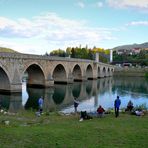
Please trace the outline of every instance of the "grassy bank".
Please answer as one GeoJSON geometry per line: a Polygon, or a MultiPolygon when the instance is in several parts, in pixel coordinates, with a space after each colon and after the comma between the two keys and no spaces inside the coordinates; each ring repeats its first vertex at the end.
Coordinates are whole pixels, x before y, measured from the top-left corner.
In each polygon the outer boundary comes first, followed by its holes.
{"type": "Polygon", "coordinates": [[[148,114],[142,117],[138,117],[133,115],[125,114],[121,113],[119,118],[115,118],[113,114],[106,115],[104,118],[94,118],[90,120],[79,122],[79,115],[60,115],[57,113],[44,114],[40,117],[36,117],[32,112],[25,112],[15,115],[0,115],[0,147],[2,148],[9,147],[14,148],[12,147],[19,148],[27,147],[38,148],[95,148],[99,147],[102,148],[106,147],[111,148],[140,148],[138,147],[146,148],[148,145],[148,114]],[[10,120],[10,125],[6,125],[2,122],[6,120],[10,120]]]}

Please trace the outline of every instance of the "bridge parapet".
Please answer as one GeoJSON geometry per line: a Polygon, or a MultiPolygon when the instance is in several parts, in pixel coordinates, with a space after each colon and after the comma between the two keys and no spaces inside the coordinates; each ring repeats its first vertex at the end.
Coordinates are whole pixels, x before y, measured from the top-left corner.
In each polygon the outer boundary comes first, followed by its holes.
{"type": "Polygon", "coordinates": [[[19,59],[31,59],[46,60],[60,61],[64,61],[79,62],[87,62],[94,63],[94,61],[92,60],[78,59],[76,58],[62,57],[49,56],[43,55],[26,54],[18,53],[12,53],[0,52],[0,57],[7,58],[11,58],[16,59],[14,58],[19,59]]]}

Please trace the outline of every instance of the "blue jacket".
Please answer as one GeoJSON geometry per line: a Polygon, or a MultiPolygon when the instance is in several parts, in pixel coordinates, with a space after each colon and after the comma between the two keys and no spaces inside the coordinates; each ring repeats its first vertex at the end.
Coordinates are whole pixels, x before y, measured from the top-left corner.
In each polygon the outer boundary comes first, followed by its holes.
{"type": "Polygon", "coordinates": [[[114,106],[117,108],[119,108],[121,103],[121,100],[118,98],[117,98],[114,103],[114,106]]]}
{"type": "Polygon", "coordinates": [[[39,106],[42,106],[43,104],[43,99],[41,98],[39,98],[38,103],[39,106]]]}

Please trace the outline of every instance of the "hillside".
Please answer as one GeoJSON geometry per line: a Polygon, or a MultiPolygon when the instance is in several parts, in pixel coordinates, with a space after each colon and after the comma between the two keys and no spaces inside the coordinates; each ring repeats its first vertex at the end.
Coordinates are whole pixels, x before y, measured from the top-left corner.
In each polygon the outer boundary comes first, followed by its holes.
{"type": "Polygon", "coordinates": [[[114,47],[113,50],[127,49],[128,50],[135,48],[142,48],[140,49],[148,48],[148,42],[147,42],[140,44],[136,44],[126,45],[114,47]]]}
{"type": "Polygon", "coordinates": [[[5,52],[14,53],[18,53],[18,52],[12,49],[3,47],[0,47],[0,52],[5,52]]]}

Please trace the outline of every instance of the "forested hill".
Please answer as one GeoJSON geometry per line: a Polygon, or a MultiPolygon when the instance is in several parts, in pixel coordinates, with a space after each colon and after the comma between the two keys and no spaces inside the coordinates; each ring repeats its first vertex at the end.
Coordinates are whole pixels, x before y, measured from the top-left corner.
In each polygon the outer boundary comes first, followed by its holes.
{"type": "Polygon", "coordinates": [[[135,48],[139,48],[143,49],[148,48],[148,42],[147,42],[140,44],[136,44],[126,45],[114,47],[113,50],[127,49],[128,50],[135,48]]]}
{"type": "Polygon", "coordinates": [[[12,49],[3,47],[0,47],[0,52],[5,52],[14,53],[18,53],[18,52],[12,49]]]}

